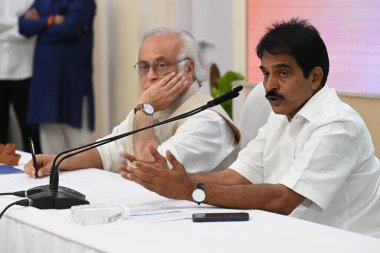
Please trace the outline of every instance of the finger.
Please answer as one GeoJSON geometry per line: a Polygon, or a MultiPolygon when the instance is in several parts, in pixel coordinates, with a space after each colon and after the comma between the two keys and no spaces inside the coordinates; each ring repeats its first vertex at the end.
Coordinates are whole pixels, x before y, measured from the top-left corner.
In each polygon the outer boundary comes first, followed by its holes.
{"type": "Polygon", "coordinates": [[[157,83],[159,84],[163,87],[164,87],[169,84],[172,79],[177,75],[175,72],[172,72],[170,73],[163,78],[162,78],[161,82],[157,83]]]}
{"type": "MultiPolygon", "coordinates": [[[[129,180],[133,181],[131,177],[131,172],[128,170],[128,166],[126,165],[120,165],[116,168],[120,171],[120,175],[124,178],[128,180],[129,180]]],[[[132,164],[129,164],[129,166],[132,166],[132,164]]]]}
{"type": "Polygon", "coordinates": [[[167,86],[165,85],[169,85],[168,84],[172,79],[172,78],[176,76],[176,73],[174,72],[172,72],[170,73],[165,76],[158,82],[152,85],[148,88],[146,90],[156,89],[155,88],[161,89],[165,87],[167,86]]]}
{"type": "Polygon", "coordinates": [[[167,163],[165,162],[167,161],[165,157],[161,155],[158,151],[151,142],[148,146],[149,150],[155,161],[163,162],[167,163]]]}
{"type": "Polygon", "coordinates": [[[117,166],[117,170],[120,172],[127,171],[127,166],[123,164],[121,164],[117,166]]]}
{"type": "Polygon", "coordinates": [[[137,183],[138,184],[151,191],[154,191],[153,186],[153,184],[151,182],[145,181],[135,175],[131,173],[126,172],[122,172],[121,175],[122,177],[126,179],[137,183]]]}
{"type": "Polygon", "coordinates": [[[43,177],[48,175],[49,173],[50,175],[51,167],[52,166],[47,165],[49,166],[44,166],[39,169],[38,170],[37,175],[38,173],[38,177],[43,177]]]}
{"type": "Polygon", "coordinates": [[[175,88],[179,88],[176,86],[181,86],[179,85],[178,84],[182,83],[185,79],[184,80],[185,76],[181,73],[177,73],[176,75],[172,77],[170,81],[169,80],[165,86],[166,90],[169,91],[173,90],[175,88]]]}
{"type": "Polygon", "coordinates": [[[133,181],[130,177],[130,173],[129,173],[125,171],[121,171],[120,175],[124,178],[128,180],[133,181]]]}
{"type": "Polygon", "coordinates": [[[132,164],[126,167],[126,171],[123,172],[127,174],[126,175],[127,179],[134,181],[138,180],[140,182],[145,184],[148,183],[153,182],[154,175],[147,173],[142,169],[141,168],[143,167],[138,167],[133,165],[135,164],[132,164]]]}
{"type": "Polygon", "coordinates": [[[166,156],[168,160],[173,167],[174,170],[181,170],[185,171],[185,169],[182,163],[180,163],[172,153],[168,150],[166,152],[166,156]]]}
{"type": "Polygon", "coordinates": [[[34,168],[32,160],[28,161],[24,166],[24,172],[28,175],[34,178],[35,178],[35,168],[34,168]]]}
{"type": "Polygon", "coordinates": [[[122,152],[121,155],[125,158],[132,163],[133,162],[136,160],[135,156],[134,156],[131,154],[127,152],[122,152]]]}
{"type": "Polygon", "coordinates": [[[175,83],[171,88],[166,91],[165,95],[170,97],[175,96],[173,97],[178,97],[184,93],[188,88],[190,85],[190,84],[185,76],[181,76],[183,77],[175,83]]]}
{"type": "MultiPolygon", "coordinates": [[[[161,170],[157,168],[152,166],[149,164],[137,161],[133,162],[130,167],[129,165],[127,169],[127,170],[131,172],[133,172],[137,174],[141,174],[141,175],[145,174],[153,176],[159,175],[161,170]]],[[[145,176],[146,175],[142,176],[145,177],[145,176]]]]}

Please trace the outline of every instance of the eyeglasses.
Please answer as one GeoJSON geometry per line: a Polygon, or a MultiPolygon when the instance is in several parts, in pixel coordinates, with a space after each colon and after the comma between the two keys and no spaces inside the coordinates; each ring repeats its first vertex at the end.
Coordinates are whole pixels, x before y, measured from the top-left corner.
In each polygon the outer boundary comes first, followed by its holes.
{"type": "Polygon", "coordinates": [[[142,76],[146,75],[149,71],[150,67],[152,67],[155,72],[160,75],[164,75],[168,73],[169,69],[169,67],[179,63],[186,60],[189,60],[189,58],[186,58],[182,59],[173,63],[169,63],[162,61],[156,61],[151,65],[145,62],[139,62],[137,63],[133,66],[137,73],[141,76],[142,76]]]}

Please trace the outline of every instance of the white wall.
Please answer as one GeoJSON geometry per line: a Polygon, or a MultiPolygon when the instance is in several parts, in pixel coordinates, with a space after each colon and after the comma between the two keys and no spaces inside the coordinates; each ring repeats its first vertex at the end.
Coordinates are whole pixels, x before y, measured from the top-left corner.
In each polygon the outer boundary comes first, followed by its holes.
{"type": "Polygon", "coordinates": [[[193,34],[194,37],[205,46],[204,55],[205,60],[209,62],[213,62],[217,64],[221,73],[223,73],[233,68],[233,29],[232,0],[176,0],[175,17],[175,25],[183,28],[193,34]]]}

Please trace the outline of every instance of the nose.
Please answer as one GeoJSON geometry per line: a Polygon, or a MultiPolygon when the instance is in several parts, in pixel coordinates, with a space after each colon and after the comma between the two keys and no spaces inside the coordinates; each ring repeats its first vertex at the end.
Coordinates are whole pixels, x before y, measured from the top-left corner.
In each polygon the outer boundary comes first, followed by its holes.
{"type": "Polygon", "coordinates": [[[151,81],[157,80],[158,79],[158,75],[152,66],[149,69],[148,73],[146,75],[147,79],[151,81]]]}
{"type": "Polygon", "coordinates": [[[267,92],[273,90],[277,90],[278,88],[278,80],[272,76],[268,76],[266,80],[264,80],[263,85],[264,83],[264,87],[266,91],[267,92]]]}

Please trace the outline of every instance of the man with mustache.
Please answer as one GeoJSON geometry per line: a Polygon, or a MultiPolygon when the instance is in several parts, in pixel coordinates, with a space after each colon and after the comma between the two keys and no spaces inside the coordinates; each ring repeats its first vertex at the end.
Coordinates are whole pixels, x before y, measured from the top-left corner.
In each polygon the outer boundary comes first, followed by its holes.
{"type": "Polygon", "coordinates": [[[283,214],[380,238],[380,221],[378,213],[380,209],[380,174],[379,161],[374,155],[374,150],[370,135],[362,119],[353,109],[341,101],[334,90],[326,85],[329,68],[329,60],[326,47],[317,30],[305,20],[295,18],[271,26],[257,46],[257,54],[261,61],[261,68],[264,78],[263,82],[267,97],[273,110],[266,125],[260,129],[258,135],[240,152],[236,161],[223,171],[191,175],[187,174],[183,165],[169,151],[164,158],[150,145],[150,150],[155,159],[152,163],[140,162],[131,155],[125,155],[132,162],[129,166],[118,165],[123,177],[136,182],[151,190],[169,198],[186,200],[229,208],[248,209],[258,209],[283,214]],[[166,160],[174,167],[168,171],[166,160]]]}

